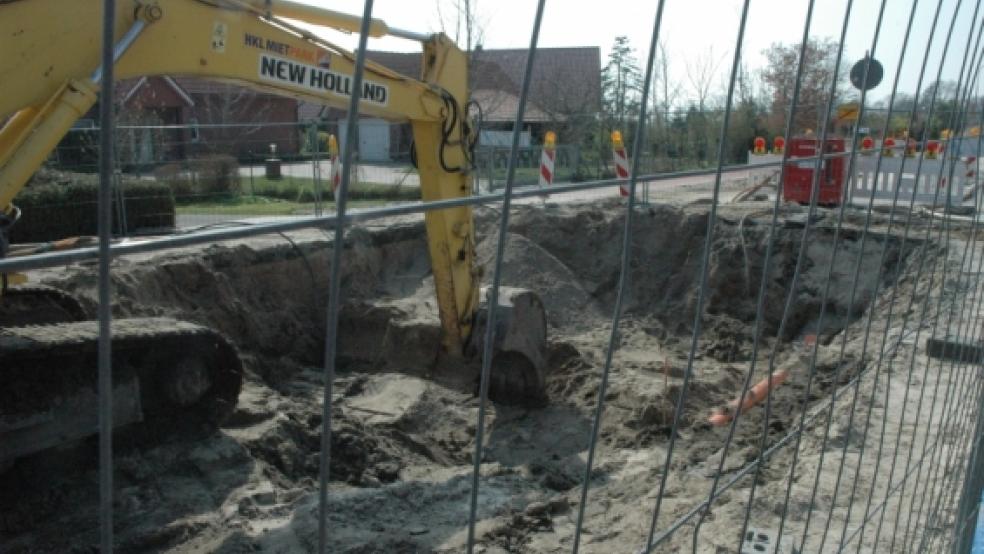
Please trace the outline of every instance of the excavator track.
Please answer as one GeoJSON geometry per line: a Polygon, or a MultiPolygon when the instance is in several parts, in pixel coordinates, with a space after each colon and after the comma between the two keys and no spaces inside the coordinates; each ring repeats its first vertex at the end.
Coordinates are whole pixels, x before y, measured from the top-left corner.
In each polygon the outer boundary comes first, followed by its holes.
{"type": "Polygon", "coordinates": [[[20,285],[9,287],[0,293],[0,327],[48,324],[86,320],[88,316],[84,308],[77,298],[59,289],[42,285],[20,285]]]}
{"type": "MultiPolygon", "coordinates": [[[[114,321],[112,326],[113,394],[114,428],[127,428],[127,435],[152,441],[176,432],[217,426],[235,407],[242,381],[242,366],[236,350],[221,334],[202,326],[169,318],[133,318],[114,321]]],[[[0,434],[0,465],[24,456],[95,434],[98,428],[97,360],[98,348],[98,323],[93,320],[58,324],[0,328],[0,434]]]]}

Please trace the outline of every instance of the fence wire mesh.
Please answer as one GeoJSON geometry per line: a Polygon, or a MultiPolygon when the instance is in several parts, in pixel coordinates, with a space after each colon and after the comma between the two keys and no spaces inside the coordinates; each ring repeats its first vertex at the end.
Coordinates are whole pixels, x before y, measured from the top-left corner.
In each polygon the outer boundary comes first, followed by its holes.
{"type": "MultiPolygon", "coordinates": [[[[358,95],[351,97],[345,120],[209,125],[115,124],[112,98],[104,103],[99,126],[74,128],[17,203],[29,216],[11,230],[13,256],[0,260],[0,272],[48,276],[62,270],[83,281],[88,261],[97,260],[99,550],[187,549],[292,551],[587,552],[971,552],[984,486],[984,245],[980,239],[984,98],[980,93],[984,27],[980,0],[883,0],[858,23],[860,3],[844,0],[830,77],[821,98],[801,94],[811,78],[810,47],[822,2],[807,0],[782,111],[785,147],[764,155],[735,131],[748,126],[743,80],[749,22],[763,15],[750,0],[739,1],[720,109],[657,110],[654,87],[666,26],[682,24],[671,0],[652,3],[652,29],[635,117],[619,123],[630,139],[628,178],[618,177],[602,115],[576,114],[592,139],[557,147],[551,184],[541,182],[546,147],[523,128],[547,2],[538,0],[515,97],[515,119],[508,131],[474,150],[470,196],[421,202],[421,177],[399,139],[383,154],[365,137],[408,135],[408,128],[361,126],[358,95]],[[113,377],[111,319],[149,293],[120,265],[142,257],[183,282],[166,299],[177,306],[185,289],[205,289],[232,323],[222,327],[252,359],[296,355],[276,342],[311,330],[292,327],[264,345],[243,311],[257,308],[279,322],[279,303],[256,290],[288,263],[254,244],[286,239],[313,282],[312,300],[291,298],[290,310],[308,310],[314,337],[300,346],[320,352],[295,375],[271,377],[259,362],[248,377],[275,391],[279,419],[308,449],[294,459],[245,429],[257,415],[257,387],[246,389],[224,438],[204,437],[174,448],[205,448],[212,440],[260,461],[256,467],[196,461],[196,472],[260,472],[247,495],[221,490],[216,505],[243,529],[211,543],[220,521],[136,540],[124,507],[143,485],[134,468],[142,445],[112,442],[118,387],[113,377]],[[498,307],[507,286],[541,285],[550,324],[546,377],[549,405],[521,409],[488,397],[495,365],[499,310],[489,311],[472,359],[449,371],[434,360],[440,325],[426,327],[423,307],[406,308],[411,296],[434,292],[427,265],[422,213],[475,208],[485,302],[498,307]],[[261,276],[239,289],[245,298],[225,298],[161,252],[250,249],[261,276]],[[840,128],[833,121],[843,99],[848,39],[865,42],[866,59],[892,59],[887,106],[868,98],[874,65],[859,64],[853,122],[840,128]],[[49,251],[66,224],[99,237],[98,246],[49,251]],[[360,137],[331,152],[328,135],[360,137]],[[315,404],[318,411],[298,423],[298,404],[315,404]],[[885,32],[886,20],[905,23],[903,33],[885,32]],[[806,111],[817,125],[808,132],[797,118],[806,111]],[[398,277],[376,283],[371,271],[398,277]],[[907,132],[893,138],[892,120],[907,132]]],[[[102,91],[115,91],[111,61],[126,50],[112,41],[113,0],[105,0],[102,91]]],[[[361,89],[374,2],[365,0],[352,88],[361,89]]],[[[218,282],[238,279],[246,264],[214,252],[218,282]]],[[[39,549],[17,530],[14,509],[7,505],[11,551],[39,549]]],[[[30,461],[18,460],[2,484],[9,491],[30,461]]],[[[298,297],[297,276],[289,276],[283,295],[298,297]]]]}

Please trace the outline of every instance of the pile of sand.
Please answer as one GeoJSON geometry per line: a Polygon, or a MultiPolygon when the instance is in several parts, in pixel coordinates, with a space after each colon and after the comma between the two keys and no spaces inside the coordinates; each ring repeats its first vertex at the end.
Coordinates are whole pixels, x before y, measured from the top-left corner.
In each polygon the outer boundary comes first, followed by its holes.
{"type": "MultiPolygon", "coordinates": [[[[117,261],[114,276],[117,315],[168,314],[209,325],[230,336],[244,356],[248,374],[238,409],[224,430],[206,437],[170,437],[159,448],[117,452],[117,537],[131,551],[311,551],[314,547],[322,383],[320,369],[331,240],[314,231],[292,234],[293,244],[280,236],[117,261]]],[[[330,505],[333,552],[460,551],[463,542],[477,407],[472,387],[434,373],[439,332],[422,222],[405,219],[391,225],[352,230],[345,245],[339,371],[334,397],[330,505]]],[[[549,406],[539,410],[492,407],[484,457],[479,536],[485,552],[547,552],[569,548],[589,433],[619,275],[624,211],[616,205],[519,207],[513,221],[502,266],[502,284],[536,290],[546,306],[550,330],[549,406]]],[[[707,208],[651,206],[636,216],[626,303],[613,368],[587,520],[587,552],[628,551],[639,546],[648,528],[647,507],[651,506],[687,361],[707,218],[707,208]]],[[[752,353],[753,325],[769,233],[766,219],[723,210],[712,246],[704,325],[668,490],[667,521],[700,501],[718,464],[725,431],[706,424],[709,411],[732,398],[743,383],[752,353]]],[[[3,502],[0,534],[10,539],[0,550],[56,551],[95,541],[94,465],[59,466],[63,478],[45,481],[43,456],[19,465],[0,478],[3,502]]],[[[799,227],[778,228],[769,275],[759,372],[774,344],[779,363],[793,363],[817,316],[834,236],[822,220],[809,245],[794,309],[782,342],[775,337],[800,243],[799,227]]],[[[894,237],[869,240],[862,250],[856,235],[848,234],[834,269],[826,339],[874,301],[881,247],[888,244],[888,268],[905,256],[894,237]],[[863,261],[855,307],[848,310],[848,296],[858,255],[863,261]]],[[[799,377],[776,393],[769,438],[774,441],[793,425],[805,383],[799,377]]],[[[741,425],[724,471],[734,472],[757,451],[765,414],[757,409],[741,425]]],[[[479,211],[477,254],[489,282],[496,243],[494,212],[479,211]]],[[[50,275],[50,281],[91,299],[95,296],[93,268],[76,267],[50,275]]],[[[825,345],[814,399],[833,388],[834,356],[825,345]]],[[[853,355],[841,381],[857,372],[862,363],[853,355]]]]}

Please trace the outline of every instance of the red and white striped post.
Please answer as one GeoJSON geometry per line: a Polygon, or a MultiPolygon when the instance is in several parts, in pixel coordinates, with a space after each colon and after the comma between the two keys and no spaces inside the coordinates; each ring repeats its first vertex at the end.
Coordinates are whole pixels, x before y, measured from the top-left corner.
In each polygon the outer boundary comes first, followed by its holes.
{"type": "MultiPolygon", "coordinates": [[[[629,166],[626,152],[620,131],[612,131],[611,137],[613,148],[613,158],[616,171],[616,177],[619,179],[629,179],[629,166]]],[[[629,190],[623,185],[619,185],[619,191],[621,196],[625,197],[629,196],[629,190]]]]}
{"type": "Polygon", "coordinates": [[[339,159],[339,150],[337,140],[334,135],[329,135],[328,146],[330,161],[330,180],[333,193],[335,193],[340,185],[341,179],[341,171],[339,159]]]}
{"type": "Polygon", "coordinates": [[[545,135],[542,150],[539,180],[539,186],[542,187],[552,185],[554,178],[556,135],[553,131],[548,131],[545,135]]]}

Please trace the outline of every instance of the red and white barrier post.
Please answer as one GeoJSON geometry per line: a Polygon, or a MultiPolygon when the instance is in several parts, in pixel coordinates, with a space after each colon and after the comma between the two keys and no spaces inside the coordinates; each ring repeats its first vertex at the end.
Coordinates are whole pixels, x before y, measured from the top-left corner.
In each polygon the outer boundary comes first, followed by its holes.
{"type": "Polygon", "coordinates": [[[861,151],[862,155],[871,155],[873,152],[875,143],[871,136],[865,136],[862,140],[862,149],[861,151]]]}
{"type": "MultiPolygon", "coordinates": [[[[621,133],[617,130],[612,132],[611,137],[613,148],[613,158],[616,171],[616,177],[619,179],[629,179],[629,164],[621,133]]],[[[629,190],[623,185],[619,185],[619,191],[621,196],[625,197],[629,196],[629,190]]]]}
{"type": "Polygon", "coordinates": [[[776,136],[773,141],[773,149],[772,153],[775,155],[780,155],[784,154],[785,142],[784,137],[780,136],[776,136]]]}
{"type": "Polygon", "coordinates": [[[752,151],[754,155],[762,155],[766,154],[766,141],[764,137],[756,136],[753,142],[753,151],[752,151]]]}
{"type": "Polygon", "coordinates": [[[341,182],[341,169],[339,159],[339,150],[337,140],[334,135],[329,135],[328,143],[328,147],[330,162],[330,180],[333,193],[337,192],[341,182]]]}
{"type": "Polygon", "coordinates": [[[552,131],[548,131],[545,135],[542,150],[539,180],[539,186],[543,187],[552,185],[554,178],[554,172],[556,152],[556,134],[552,131]]]}

